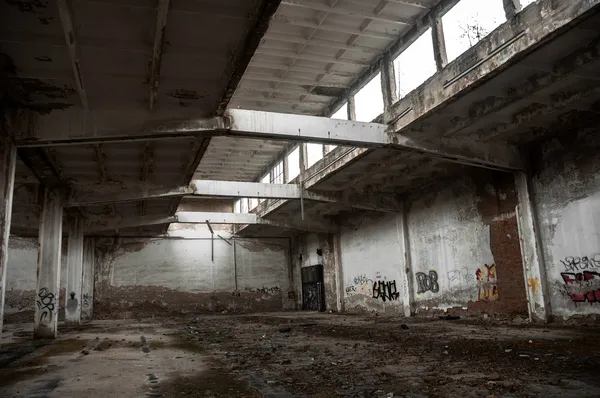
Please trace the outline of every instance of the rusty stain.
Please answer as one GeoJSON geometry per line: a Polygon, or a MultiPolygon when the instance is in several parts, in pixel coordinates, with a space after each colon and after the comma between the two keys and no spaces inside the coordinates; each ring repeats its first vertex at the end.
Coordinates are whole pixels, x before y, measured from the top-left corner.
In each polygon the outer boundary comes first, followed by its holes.
{"type": "Polygon", "coordinates": [[[528,278],[528,285],[530,288],[533,294],[535,295],[537,290],[540,288],[540,282],[539,278],[535,277],[537,278],[528,278]]]}

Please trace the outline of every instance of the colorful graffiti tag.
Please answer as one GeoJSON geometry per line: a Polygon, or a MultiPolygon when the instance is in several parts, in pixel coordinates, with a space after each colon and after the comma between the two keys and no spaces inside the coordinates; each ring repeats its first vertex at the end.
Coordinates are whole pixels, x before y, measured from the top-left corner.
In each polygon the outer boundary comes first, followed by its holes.
{"type": "Polygon", "coordinates": [[[580,273],[562,272],[561,276],[565,284],[565,292],[571,299],[575,303],[587,302],[592,303],[600,302],[600,272],[584,271],[580,273]]]}
{"type": "Polygon", "coordinates": [[[476,272],[477,285],[478,289],[478,301],[494,301],[498,299],[497,278],[496,264],[489,265],[485,263],[483,269],[479,268],[476,272]]]}

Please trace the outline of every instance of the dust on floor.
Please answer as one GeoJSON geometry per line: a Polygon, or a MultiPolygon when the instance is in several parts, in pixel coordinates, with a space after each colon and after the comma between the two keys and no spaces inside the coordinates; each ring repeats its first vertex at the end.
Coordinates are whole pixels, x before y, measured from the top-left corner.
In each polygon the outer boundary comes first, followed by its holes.
{"type": "Polygon", "coordinates": [[[508,397],[557,396],[600,397],[600,343],[597,338],[600,331],[597,327],[559,326],[503,325],[473,321],[340,315],[308,313],[281,313],[246,315],[219,315],[140,321],[95,321],[80,328],[60,331],[60,339],[52,342],[31,341],[24,325],[10,325],[0,350],[0,396],[5,397],[144,397],[350,397],[508,397]]]}

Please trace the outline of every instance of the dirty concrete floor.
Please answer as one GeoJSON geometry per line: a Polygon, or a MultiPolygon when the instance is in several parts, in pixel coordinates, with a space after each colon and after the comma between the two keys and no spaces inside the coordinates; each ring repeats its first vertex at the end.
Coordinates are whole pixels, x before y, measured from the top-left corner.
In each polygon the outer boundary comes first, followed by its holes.
{"type": "Polygon", "coordinates": [[[129,321],[95,321],[76,329],[62,329],[57,341],[31,341],[31,325],[17,324],[7,325],[0,350],[0,397],[181,397],[447,397],[600,397],[600,355],[599,328],[578,326],[567,327],[495,324],[491,322],[415,318],[411,319],[307,313],[278,313],[240,316],[220,315],[129,321]]]}

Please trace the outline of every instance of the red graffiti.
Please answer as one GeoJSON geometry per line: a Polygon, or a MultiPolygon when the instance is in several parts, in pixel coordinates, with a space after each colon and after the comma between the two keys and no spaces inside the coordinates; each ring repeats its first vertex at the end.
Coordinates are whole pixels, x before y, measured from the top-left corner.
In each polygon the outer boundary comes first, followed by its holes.
{"type": "Polygon", "coordinates": [[[600,273],[585,271],[581,273],[560,273],[566,285],[566,291],[574,303],[575,302],[584,302],[588,301],[589,303],[600,302],[600,273]]]}
{"type": "Polygon", "coordinates": [[[490,265],[484,264],[485,273],[482,269],[477,269],[476,274],[478,290],[478,297],[479,301],[493,301],[498,299],[498,291],[496,283],[497,281],[497,275],[496,268],[495,264],[490,265]]]}

